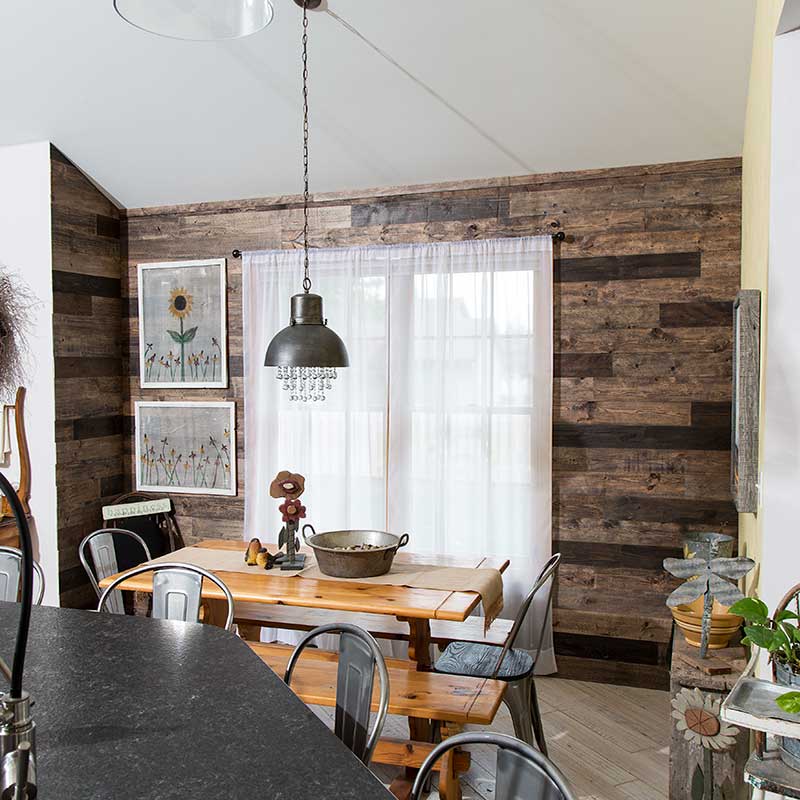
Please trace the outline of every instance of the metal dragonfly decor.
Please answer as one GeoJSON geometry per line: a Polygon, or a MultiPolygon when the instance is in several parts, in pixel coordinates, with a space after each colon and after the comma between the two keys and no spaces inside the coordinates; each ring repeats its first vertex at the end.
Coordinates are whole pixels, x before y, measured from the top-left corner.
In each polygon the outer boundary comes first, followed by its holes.
{"type": "Polygon", "coordinates": [[[705,658],[707,653],[713,605],[715,598],[721,605],[729,606],[743,598],[742,593],[733,581],[739,580],[754,568],[755,562],[748,558],[716,558],[717,545],[713,543],[710,550],[710,558],[665,559],[663,563],[664,569],[676,577],[689,579],[671,593],[667,599],[667,605],[671,608],[692,603],[700,597],[704,597],[701,638],[700,657],[705,658]]]}

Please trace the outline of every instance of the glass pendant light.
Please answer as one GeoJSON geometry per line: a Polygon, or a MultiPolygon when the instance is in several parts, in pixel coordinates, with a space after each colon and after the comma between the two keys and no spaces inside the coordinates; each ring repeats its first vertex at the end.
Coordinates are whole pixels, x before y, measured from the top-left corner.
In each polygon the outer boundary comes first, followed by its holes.
{"type": "Polygon", "coordinates": [[[291,297],[290,324],[275,335],[268,347],[264,366],[277,367],[276,376],[292,401],[323,401],[337,375],[336,369],[349,366],[347,350],[341,338],[327,326],[327,320],[323,317],[322,296],[310,292],[312,286],[309,274],[309,247],[308,238],[309,216],[309,173],[308,142],[309,138],[307,45],[308,39],[308,9],[319,5],[318,0],[295,0],[303,9],[302,65],[303,64],[303,163],[304,170],[303,231],[304,265],[303,292],[291,297]]]}
{"type": "Polygon", "coordinates": [[[118,15],[135,27],[164,37],[195,41],[212,41],[236,39],[250,35],[266,27],[273,19],[273,7],[270,0],[114,0],[114,7],[118,15]]]}

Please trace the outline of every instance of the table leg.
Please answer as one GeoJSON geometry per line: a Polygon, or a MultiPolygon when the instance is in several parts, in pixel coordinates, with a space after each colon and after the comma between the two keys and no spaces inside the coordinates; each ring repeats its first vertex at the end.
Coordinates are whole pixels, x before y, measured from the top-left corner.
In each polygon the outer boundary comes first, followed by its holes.
{"type": "Polygon", "coordinates": [[[260,625],[244,623],[237,623],[237,627],[240,638],[249,642],[260,642],[260,639],[262,627],[260,625]]]}
{"type": "MultiPolygon", "coordinates": [[[[426,619],[406,618],[398,617],[398,621],[404,621],[408,623],[410,632],[408,649],[409,659],[416,662],[417,671],[428,671],[432,670],[431,649],[431,636],[430,621],[426,619]]],[[[434,740],[434,725],[430,719],[414,717],[408,717],[408,723],[410,740],[415,741],[429,743],[434,740]]],[[[405,780],[412,782],[418,771],[416,768],[406,767],[405,772],[405,780]]]]}
{"type": "Polygon", "coordinates": [[[202,599],[201,612],[202,622],[220,627],[224,627],[227,617],[228,606],[226,600],[202,599]]]}

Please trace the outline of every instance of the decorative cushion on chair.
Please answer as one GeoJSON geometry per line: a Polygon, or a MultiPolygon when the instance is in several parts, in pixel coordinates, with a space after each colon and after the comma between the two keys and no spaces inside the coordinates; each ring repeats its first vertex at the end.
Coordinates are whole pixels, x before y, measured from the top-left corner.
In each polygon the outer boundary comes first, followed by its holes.
{"type": "MultiPolygon", "coordinates": [[[[433,667],[436,672],[474,677],[491,678],[502,652],[502,647],[477,643],[463,642],[450,643],[433,667]]],[[[533,657],[525,651],[511,649],[504,659],[497,679],[510,681],[522,679],[531,673],[535,663],[533,657]]]]}

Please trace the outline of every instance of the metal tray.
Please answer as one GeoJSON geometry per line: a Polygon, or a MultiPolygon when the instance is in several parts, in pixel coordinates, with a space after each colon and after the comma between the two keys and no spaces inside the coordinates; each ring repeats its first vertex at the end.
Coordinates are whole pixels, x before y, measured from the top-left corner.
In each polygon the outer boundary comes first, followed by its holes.
{"type": "Polygon", "coordinates": [[[800,719],[797,714],[793,714],[783,711],[775,701],[778,696],[790,690],[790,687],[782,686],[767,680],[758,679],[753,677],[744,677],[738,681],[722,705],[721,714],[726,721],[739,724],[751,729],[792,738],[800,738],[800,719]]]}

